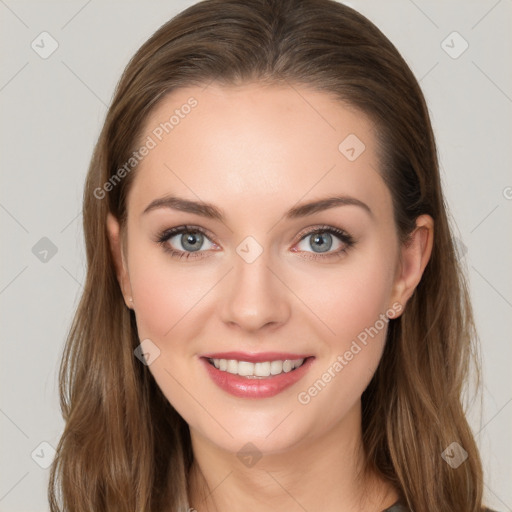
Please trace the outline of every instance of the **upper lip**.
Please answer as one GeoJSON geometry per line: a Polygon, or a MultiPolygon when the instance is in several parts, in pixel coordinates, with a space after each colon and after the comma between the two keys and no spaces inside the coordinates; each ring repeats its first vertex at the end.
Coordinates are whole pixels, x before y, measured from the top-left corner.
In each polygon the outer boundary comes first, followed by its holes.
{"type": "Polygon", "coordinates": [[[224,352],[203,354],[202,357],[209,359],[219,359],[234,360],[252,362],[263,362],[281,360],[290,360],[305,359],[312,356],[309,355],[277,352],[269,352],[251,353],[236,351],[231,352],[224,352]]]}

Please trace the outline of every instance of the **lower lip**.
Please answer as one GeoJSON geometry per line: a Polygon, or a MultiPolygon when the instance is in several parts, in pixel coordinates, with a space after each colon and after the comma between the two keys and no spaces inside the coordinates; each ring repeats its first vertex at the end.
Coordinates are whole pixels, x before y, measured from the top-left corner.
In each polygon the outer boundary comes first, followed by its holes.
{"type": "Polygon", "coordinates": [[[237,397],[248,398],[266,398],[274,396],[296,383],[307,373],[315,357],[309,357],[300,367],[292,371],[269,377],[250,378],[244,377],[220,370],[208,362],[207,358],[201,358],[211,379],[223,390],[237,397]]]}

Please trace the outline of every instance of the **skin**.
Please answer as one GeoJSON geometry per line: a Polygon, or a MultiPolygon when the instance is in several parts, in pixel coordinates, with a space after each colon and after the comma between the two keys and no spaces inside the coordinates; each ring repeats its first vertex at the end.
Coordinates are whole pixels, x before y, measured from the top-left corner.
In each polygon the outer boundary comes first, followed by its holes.
{"type": "MultiPolygon", "coordinates": [[[[401,247],[394,224],[391,195],[379,173],[374,126],[366,116],[323,93],[302,86],[282,87],[255,83],[226,87],[214,83],[205,88],[192,87],[171,92],[153,111],[144,128],[143,139],[193,95],[199,103],[139,164],[127,200],[128,216],[125,232],[111,214],[106,224],[125,302],[135,311],[140,340],[149,338],[161,351],[148,368],[167,398],[190,426],[195,463],[191,479],[190,504],[200,512],[208,510],[267,511],[271,505],[274,510],[380,511],[394,503],[398,496],[393,487],[375,475],[357,476],[363,461],[361,438],[361,395],[372,378],[383,352],[386,326],[306,405],[297,400],[298,393],[305,391],[350,347],[357,335],[375,323],[395,303],[404,307],[420,280],[432,249],[433,221],[429,216],[420,216],[410,244],[401,247]],[[236,398],[217,387],[210,379],[198,357],[202,354],[232,350],[251,352],[276,351],[311,354],[316,359],[303,379],[274,397],[263,399],[236,398]],[[198,259],[174,259],[155,241],[162,230],[187,224],[204,228],[211,236],[205,238],[198,259]],[[326,224],[346,231],[357,241],[341,257],[310,259],[320,253],[313,236],[297,235],[326,224]],[[151,202],[170,193],[183,198],[211,203],[224,211],[225,222],[165,207],[142,213],[151,202]],[[295,219],[284,219],[285,212],[298,204],[336,195],[350,196],[366,203],[373,213],[355,205],[340,206],[295,219]],[[264,251],[250,264],[235,251],[246,236],[252,236],[264,251]],[[350,134],[356,134],[366,149],[352,162],[337,147],[350,134]],[[250,441],[263,457],[252,467],[245,466],[235,454],[250,441]],[[204,481],[213,492],[203,492],[204,481]]],[[[178,234],[166,243],[176,250],[184,250],[178,234]]],[[[330,253],[345,245],[333,235],[330,253]]]]}

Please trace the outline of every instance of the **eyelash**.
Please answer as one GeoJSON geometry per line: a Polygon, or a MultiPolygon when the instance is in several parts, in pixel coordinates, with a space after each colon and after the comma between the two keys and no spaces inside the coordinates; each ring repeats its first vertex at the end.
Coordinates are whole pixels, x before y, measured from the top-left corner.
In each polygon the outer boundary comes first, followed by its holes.
{"type": "MultiPolygon", "coordinates": [[[[300,233],[300,237],[297,244],[309,236],[321,233],[328,233],[333,235],[339,239],[345,246],[334,252],[324,254],[316,253],[307,253],[312,255],[305,259],[319,260],[323,260],[342,257],[348,250],[354,246],[356,242],[353,237],[343,230],[330,226],[324,225],[313,229],[309,231],[300,233]]],[[[197,251],[197,255],[193,252],[171,249],[167,243],[169,239],[179,234],[188,233],[200,233],[206,237],[210,238],[205,230],[196,226],[189,226],[185,225],[164,230],[157,237],[156,242],[161,245],[165,252],[169,253],[171,257],[179,259],[202,258],[199,254],[205,251],[197,251]]]]}

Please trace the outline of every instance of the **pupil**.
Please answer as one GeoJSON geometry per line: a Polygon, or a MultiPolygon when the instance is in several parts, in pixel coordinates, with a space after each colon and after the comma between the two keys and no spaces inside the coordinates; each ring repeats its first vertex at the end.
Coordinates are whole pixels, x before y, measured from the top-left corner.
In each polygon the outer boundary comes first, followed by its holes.
{"type": "Polygon", "coordinates": [[[328,233],[322,234],[324,235],[318,234],[314,235],[314,244],[319,243],[324,246],[319,248],[324,249],[320,252],[328,251],[331,248],[332,244],[332,238],[330,234],[328,233]],[[329,241],[326,244],[325,241],[326,236],[329,241]]]}

